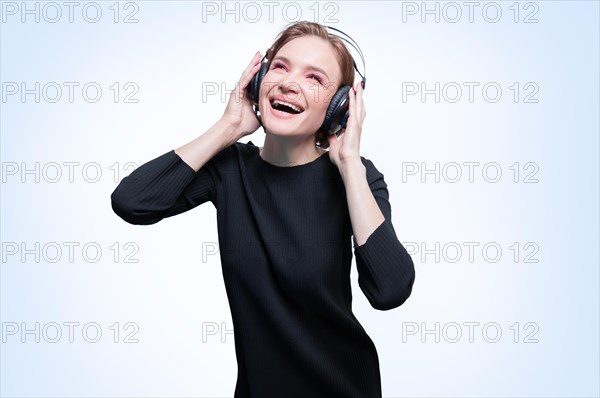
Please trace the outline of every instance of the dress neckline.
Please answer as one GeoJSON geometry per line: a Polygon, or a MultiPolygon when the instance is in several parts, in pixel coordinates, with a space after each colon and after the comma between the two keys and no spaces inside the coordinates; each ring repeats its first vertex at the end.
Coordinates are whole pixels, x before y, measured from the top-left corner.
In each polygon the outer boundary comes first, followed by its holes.
{"type": "Polygon", "coordinates": [[[312,165],[316,164],[324,159],[328,158],[328,152],[325,152],[315,159],[309,162],[303,164],[291,166],[278,166],[271,163],[263,159],[260,155],[260,148],[254,144],[250,141],[247,143],[250,144],[254,147],[254,151],[255,155],[258,159],[258,161],[267,167],[271,169],[280,170],[297,170],[307,168],[312,165]]]}

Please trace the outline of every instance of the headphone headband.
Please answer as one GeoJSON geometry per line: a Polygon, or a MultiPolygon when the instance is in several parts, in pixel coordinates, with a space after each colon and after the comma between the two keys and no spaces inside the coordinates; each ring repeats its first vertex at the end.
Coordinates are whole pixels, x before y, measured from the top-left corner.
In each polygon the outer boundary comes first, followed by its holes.
{"type": "Polygon", "coordinates": [[[335,35],[350,45],[355,49],[360,56],[363,65],[363,69],[364,75],[360,73],[353,58],[353,64],[355,69],[362,79],[362,86],[364,90],[366,83],[366,66],[363,54],[358,45],[349,35],[339,29],[329,26],[325,25],[326,28],[333,30],[340,33],[348,38],[343,37],[338,35],[335,35]]]}

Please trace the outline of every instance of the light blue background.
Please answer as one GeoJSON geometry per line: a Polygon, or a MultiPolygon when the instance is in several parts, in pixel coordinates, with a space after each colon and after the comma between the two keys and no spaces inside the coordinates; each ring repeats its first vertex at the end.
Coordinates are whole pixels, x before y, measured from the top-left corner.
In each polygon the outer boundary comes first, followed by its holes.
{"type": "MultiPolygon", "coordinates": [[[[355,262],[352,269],[354,312],[376,344],[379,353],[384,397],[599,397],[599,260],[598,256],[599,50],[599,7],[596,1],[497,2],[503,14],[497,23],[486,22],[480,11],[491,2],[480,2],[470,23],[463,1],[458,3],[464,15],[453,24],[454,11],[445,2],[427,2],[427,7],[447,10],[446,19],[402,13],[413,5],[421,10],[424,3],[378,2],[297,3],[304,19],[315,20],[343,29],[358,42],[366,58],[368,83],[364,96],[366,112],[360,151],[383,172],[389,189],[394,225],[400,240],[413,251],[417,275],[411,298],[399,308],[384,312],[372,309],[357,284],[355,262]],[[472,103],[464,95],[458,103],[414,96],[402,102],[402,82],[436,84],[480,82],[472,103]],[[437,161],[442,167],[461,164],[463,176],[456,184],[446,177],[435,183],[433,175],[403,175],[403,167],[433,168],[437,161]],[[494,81],[504,90],[495,104],[482,99],[481,86],[494,81]],[[497,184],[484,181],[482,165],[498,163],[503,175],[497,184]],[[491,241],[503,249],[499,262],[486,261],[480,248],[491,241]],[[536,103],[523,102],[528,81],[537,84],[536,103]],[[480,162],[472,183],[467,180],[465,162],[480,162]],[[439,241],[441,258],[422,256],[421,245],[432,250],[439,241]],[[503,335],[494,344],[495,328],[482,335],[483,325],[499,327],[503,335]],[[515,103],[509,86],[520,83],[520,100],[515,103]],[[535,262],[525,262],[523,256],[534,251],[526,243],[536,246],[535,262]],[[478,244],[471,262],[465,241],[478,244]],[[538,23],[523,23],[524,16],[534,11],[538,23]],[[519,182],[513,182],[513,163],[519,162],[519,182]],[[525,176],[534,170],[537,183],[524,183],[525,176]],[[468,322],[479,323],[470,342],[468,322]],[[519,22],[513,22],[515,5],[520,9],[519,22]],[[424,332],[437,326],[439,338],[424,332]],[[455,263],[455,245],[464,249],[455,263]],[[463,336],[453,342],[458,324],[463,336]],[[513,259],[515,241],[521,256],[513,259]],[[406,333],[414,325],[418,334],[406,333]],[[530,161],[537,169],[524,167],[530,161]]],[[[217,253],[202,258],[202,248],[217,243],[216,212],[210,203],[152,226],[130,226],[113,213],[109,199],[119,180],[131,171],[124,166],[128,161],[139,165],[194,139],[220,118],[226,102],[219,94],[230,91],[256,51],[263,53],[287,22],[282,13],[284,2],[275,7],[272,22],[265,2],[256,2],[264,14],[256,24],[243,19],[244,3],[239,3],[239,24],[233,15],[206,15],[201,2],[142,1],[130,6],[120,3],[120,20],[134,10],[138,23],[113,22],[113,2],[98,2],[103,14],[96,24],[82,19],[83,1],[75,8],[74,22],[69,24],[66,5],[59,22],[34,21],[34,16],[9,15],[2,3],[0,81],[21,83],[80,82],[72,104],[65,95],[56,103],[12,96],[1,103],[2,219],[1,308],[1,396],[233,397],[237,371],[230,314],[217,253]],[[29,247],[56,242],[64,249],[58,263],[6,253],[12,242],[29,247]],[[136,103],[113,102],[110,85],[137,83],[136,103]],[[61,180],[51,184],[50,163],[79,162],[71,183],[63,166],[61,180]],[[104,91],[97,104],[83,101],[80,88],[87,82],[97,82],[104,91]],[[82,325],[96,322],[103,333],[98,343],[87,342],[81,335],[82,325]],[[85,261],[80,248],[93,241],[103,250],[98,262],[85,261]],[[86,182],[81,173],[83,165],[97,166],[103,172],[97,183],[86,182]],[[136,323],[135,343],[124,343],[127,322],[136,323]],[[227,90],[203,98],[203,87],[213,83],[227,90]],[[62,326],[63,335],[56,344],[46,341],[53,337],[52,321],[62,326]],[[124,262],[128,242],[134,242],[136,263],[124,262]],[[40,342],[21,330],[21,324],[32,330],[39,321],[40,342]],[[39,161],[41,178],[23,173],[22,164],[30,169],[39,161]],[[80,322],[71,343],[64,322],[80,322]],[[64,242],[79,242],[71,263],[64,242]],[[218,334],[203,336],[203,328],[216,323],[218,334]],[[117,321],[120,334],[116,343],[111,326],[117,321]],[[110,246],[121,248],[116,263],[110,246]],[[13,323],[20,327],[16,335],[7,333],[13,323]],[[7,172],[13,164],[19,168],[15,176],[7,172]],[[118,176],[110,167],[118,161],[118,176]]],[[[239,141],[263,145],[262,129],[239,141]]]]}

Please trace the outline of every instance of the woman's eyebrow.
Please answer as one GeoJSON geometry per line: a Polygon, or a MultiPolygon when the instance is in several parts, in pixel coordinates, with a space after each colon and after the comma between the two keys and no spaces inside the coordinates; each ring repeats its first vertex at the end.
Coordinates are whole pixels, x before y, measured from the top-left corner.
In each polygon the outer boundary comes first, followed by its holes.
{"type": "MultiPolygon", "coordinates": [[[[310,65],[306,66],[310,69],[315,70],[323,74],[329,81],[329,77],[325,71],[321,68],[316,66],[310,65]]],[[[273,61],[279,59],[289,64],[291,64],[291,62],[286,57],[282,56],[277,56],[273,58],[273,61]]]]}

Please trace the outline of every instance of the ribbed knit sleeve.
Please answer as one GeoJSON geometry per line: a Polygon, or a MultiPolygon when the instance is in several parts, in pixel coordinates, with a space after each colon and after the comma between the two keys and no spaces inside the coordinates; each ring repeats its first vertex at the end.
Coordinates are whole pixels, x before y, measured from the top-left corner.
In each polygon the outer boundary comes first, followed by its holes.
{"type": "Polygon", "coordinates": [[[131,224],[144,225],[153,224],[167,217],[173,216],[189,210],[208,201],[215,203],[216,188],[220,181],[219,173],[215,165],[217,159],[233,148],[231,146],[219,152],[196,172],[172,150],[140,166],[122,180],[111,195],[111,200],[113,211],[124,220],[131,224]]]}
{"type": "Polygon", "coordinates": [[[378,171],[370,160],[366,159],[362,162],[366,168],[368,182],[374,197],[385,219],[373,232],[362,245],[358,246],[353,235],[354,249],[358,273],[358,282],[361,289],[369,301],[372,307],[379,310],[387,310],[395,308],[403,304],[410,296],[415,278],[415,270],[413,260],[397,237],[391,221],[391,206],[389,202],[389,194],[383,174],[378,171]]]}

